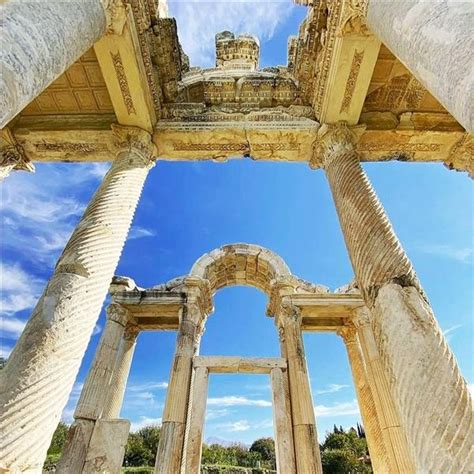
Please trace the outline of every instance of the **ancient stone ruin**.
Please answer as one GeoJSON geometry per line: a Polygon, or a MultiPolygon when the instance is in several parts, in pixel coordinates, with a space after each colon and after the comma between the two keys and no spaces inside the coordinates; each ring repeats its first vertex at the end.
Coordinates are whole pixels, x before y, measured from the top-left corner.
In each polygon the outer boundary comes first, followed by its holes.
{"type": "Polygon", "coordinates": [[[344,338],[374,470],[378,473],[466,473],[472,470],[473,421],[471,396],[412,267],[360,163],[367,161],[439,162],[474,177],[472,41],[474,10],[471,2],[398,1],[362,0],[295,0],[308,8],[297,37],[289,38],[287,66],[259,68],[259,39],[226,31],[216,34],[216,67],[192,67],[179,42],[179,31],[163,0],[101,0],[33,3],[10,0],[2,4],[2,38],[0,92],[1,151],[0,174],[5,178],[14,170],[34,171],[34,162],[112,161],[111,167],[58,260],[55,271],[0,376],[0,473],[41,472],[47,449],[70,392],[107,293],[112,296],[102,337],[76,409],[65,450],[56,471],[61,473],[120,472],[130,424],[119,416],[138,333],[150,330],[176,330],[176,349],[168,390],[155,473],[199,474],[209,373],[265,373],[271,376],[278,473],[322,473],[315,416],[310,391],[302,335],[304,331],[334,332],[344,338]],[[139,288],[131,278],[113,276],[148,172],[158,160],[224,160],[245,156],[256,160],[305,162],[313,169],[322,169],[328,180],[357,281],[333,293],[325,287],[298,279],[279,256],[266,248],[243,243],[226,245],[199,258],[187,275],[148,289],[139,288]],[[257,287],[268,295],[268,315],[273,317],[282,351],[279,358],[200,357],[198,344],[217,291],[232,284],[257,287]],[[440,47],[429,47],[438,31],[450,31],[440,47]]]}

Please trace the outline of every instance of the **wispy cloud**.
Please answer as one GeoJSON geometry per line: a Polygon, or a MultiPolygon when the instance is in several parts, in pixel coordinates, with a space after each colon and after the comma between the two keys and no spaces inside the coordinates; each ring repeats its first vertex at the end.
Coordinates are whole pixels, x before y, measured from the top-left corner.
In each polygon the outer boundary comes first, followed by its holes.
{"type": "Polygon", "coordinates": [[[127,386],[127,391],[136,392],[155,390],[159,389],[160,390],[165,389],[168,387],[168,383],[163,381],[164,382],[154,382],[136,383],[132,383],[127,386]]]}
{"type": "Polygon", "coordinates": [[[214,397],[208,399],[208,406],[218,406],[222,407],[239,406],[251,406],[266,407],[270,407],[273,405],[270,401],[258,399],[250,399],[246,397],[240,396],[226,396],[222,397],[214,397]]]}
{"type": "Polygon", "coordinates": [[[69,424],[73,422],[73,417],[76,405],[83,387],[83,382],[75,382],[75,383],[69,397],[67,404],[62,413],[61,417],[61,421],[69,424]]]}
{"type": "Polygon", "coordinates": [[[138,226],[133,226],[130,231],[128,236],[128,240],[139,239],[139,238],[156,236],[156,232],[150,229],[138,226]]]}
{"type": "Polygon", "coordinates": [[[169,0],[170,14],[177,19],[179,30],[179,38],[184,50],[190,57],[191,65],[209,67],[214,66],[215,60],[215,34],[224,30],[228,30],[237,34],[244,33],[254,34],[262,40],[267,40],[272,38],[279,26],[283,24],[290,14],[294,6],[290,0],[254,1],[256,0],[234,0],[230,2],[226,0],[203,1],[199,0],[169,0]]]}
{"type": "Polygon", "coordinates": [[[451,340],[454,335],[455,332],[463,326],[462,324],[457,324],[450,327],[445,330],[443,330],[443,334],[445,338],[448,342],[451,340]]]}
{"type": "Polygon", "coordinates": [[[239,420],[239,421],[216,424],[215,427],[216,428],[225,432],[244,432],[250,430],[251,426],[249,422],[246,420],[239,420]]]}
{"type": "Polygon", "coordinates": [[[424,244],[416,246],[418,250],[424,253],[454,260],[461,263],[472,264],[474,260],[474,248],[470,247],[457,247],[452,245],[446,244],[424,244]]]}
{"type": "Polygon", "coordinates": [[[321,417],[333,416],[334,417],[338,416],[355,415],[359,415],[359,409],[357,401],[355,399],[350,402],[345,402],[337,403],[333,405],[329,406],[323,405],[315,405],[315,415],[321,417]]]}
{"type": "Polygon", "coordinates": [[[14,348],[9,345],[5,344],[1,341],[0,342],[0,357],[7,358],[8,358],[10,354],[13,349],[14,348]]]}
{"type": "Polygon", "coordinates": [[[316,390],[316,394],[324,394],[335,393],[340,391],[350,386],[343,384],[330,384],[324,389],[320,390],[316,390]]]}
{"type": "Polygon", "coordinates": [[[229,413],[230,413],[228,409],[224,408],[225,409],[208,409],[206,413],[206,420],[208,420],[208,421],[224,417],[229,415],[229,413]]]}
{"type": "Polygon", "coordinates": [[[161,417],[157,418],[153,418],[144,416],[140,416],[139,419],[131,422],[131,426],[130,430],[131,432],[135,432],[147,426],[154,425],[161,425],[162,421],[161,417]]]}

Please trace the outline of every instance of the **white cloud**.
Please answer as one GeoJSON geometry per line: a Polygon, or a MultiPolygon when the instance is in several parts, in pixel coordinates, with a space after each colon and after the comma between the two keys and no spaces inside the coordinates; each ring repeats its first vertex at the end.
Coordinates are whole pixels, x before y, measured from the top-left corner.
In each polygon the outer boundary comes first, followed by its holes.
{"type": "Polygon", "coordinates": [[[418,249],[424,253],[454,260],[462,263],[471,264],[473,263],[474,251],[473,247],[456,247],[451,245],[445,244],[424,244],[419,246],[418,245],[418,249]]]}
{"type": "Polygon", "coordinates": [[[98,324],[96,324],[93,330],[92,336],[94,336],[101,333],[102,329],[102,327],[98,324]]]}
{"type": "Polygon", "coordinates": [[[16,318],[8,318],[2,317],[0,323],[0,327],[2,335],[4,336],[8,334],[11,338],[17,339],[20,335],[24,328],[27,323],[16,318]]]}
{"type": "Polygon", "coordinates": [[[167,382],[146,382],[141,384],[137,383],[132,383],[127,386],[127,391],[135,392],[148,391],[159,389],[165,389],[169,386],[167,382]]]}
{"type": "Polygon", "coordinates": [[[443,331],[443,334],[445,338],[448,342],[451,340],[454,335],[455,331],[456,331],[464,325],[460,324],[457,324],[450,327],[443,331]]]}
{"type": "Polygon", "coordinates": [[[6,315],[11,315],[17,312],[34,307],[41,293],[44,282],[30,275],[26,272],[17,264],[0,263],[0,287],[2,295],[0,299],[0,311],[2,314],[2,322],[6,327],[10,328],[10,332],[15,332],[14,328],[18,329],[19,325],[19,320],[15,320],[7,321],[6,315]]]}
{"type": "Polygon", "coordinates": [[[206,420],[212,420],[224,417],[228,415],[229,415],[229,410],[224,408],[225,409],[208,409],[206,412],[206,420]]]}
{"type": "Polygon", "coordinates": [[[238,421],[218,424],[216,424],[215,427],[216,428],[226,432],[242,432],[250,430],[251,426],[249,422],[246,420],[240,420],[238,421]]]}
{"type": "Polygon", "coordinates": [[[178,23],[179,38],[185,52],[190,58],[191,66],[213,67],[215,62],[215,34],[224,30],[228,30],[237,34],[244,33],[252,34],[263,40],[271,39],[280,25],[284,23],[294,7],[292,0],[277,0],[265,1],[245,0],[216,0],[212,1],[192,0],[169,0],[170,14],[176,18],[178,23]]]}
{"type": "Polygon", "coordinates": [[[0,341],[0,357],[7,358],[8,358],[10,354],[13,349],[14,348],[10,346],[2,343],[0,341]]]}
{"type": "Polygon", "coordinates": [[[152,418],[144,416],[140,416],[139,419],[131,422],[131,426],[130,430],[131,432],[135,432],[147,426],[154,425],[161,425],[162,421],[162,417],[156,418],[152,418]]]}
{"type": "Polygon", "coordinates": [[[315,415],[321,417],[331,416],[335,417],[338,416],[355,415],[359,415],[359,409],[357,401],[355,399],[350,402],[345,402],[337,403],[331,406],[319,405],[315,405],[315,415]]]}
{"type": "Polygon", "coordinates": [[[238,396],[226,396],[222,397],[216,397],[208,399],[208,406],[218,406],[222,407],[239,406],[249,406],[268,407],[272,407],[272,402],[265,400],[258,400],[250,399],[246,397],[238,396]]]}
{"type": "Polygon", "coordinates": [[[139,239],[139,238],[156,236],[156,234],[153,230],[145,228],[138,226],[133,226],[130,231],[128,236],[128,240],[139,239]]]}
{"type": "Polygon", "coordinates": [[[343,389],[348,387],[348,385],[342,384],[329,384],[327,387],[327,388],[320,390],[316,390],[316,394],[323,394],[334,393],[338,392],[343,389]]]}

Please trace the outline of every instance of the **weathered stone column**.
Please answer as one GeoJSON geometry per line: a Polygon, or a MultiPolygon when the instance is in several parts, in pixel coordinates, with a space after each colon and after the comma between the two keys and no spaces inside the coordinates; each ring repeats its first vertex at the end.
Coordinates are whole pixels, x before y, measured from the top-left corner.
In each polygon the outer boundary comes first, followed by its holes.
{"type": "Polygon", "coordinates": [[[384,444],[388,457],[390,472],[401,473],[414,473],[415,469],[405,434],[401,425],[400,418],[393,399],[377,348],[370,322],[370,311],[365,307],[357,310],[353,321],[357,328],[357,333],[365,364],[368,383],[371,389],[384,444]]]}
{"type": "Polygon", "coordinates": [[[291,407],[289,390],[289,386],[287,378],[287,372],[283,372],[282,368],[276,368],[271,371],[270,375],[272,392],[273,412],[275,435],[275,446],[277,466],[277,472],[292,474],[296,473],[295,456],[291,415],[291,407]]]}
{"type": "Polygon", "coordinates": [[[408,258],[402,248],[384,211],[361,166],[353,146],[351,132],[344,126],[329,127],[323,126],[320,132],[320,145],[318,154],[326,171],[359,288],[372,314],[372,324],[377,345],[414,462],[417,472],[466,472],[470,449],[473,439],[472,407],[470,394],[452,353],[448,347],[408,258]]]}
{"type": "Polygon", "coordinates": [[[472,29],[474,22],[474,9],[471,1],[419,0],[388,1],[384,0],[368,0],[367,19],[368,26],[378,37],[414,75],[469,132],[474,133],[474,84],[472,52],[474,48],[472,29]]]}
{"type": "Polygon", "coordinates": [[[185,474],[199,474],[201,461],[203,432],[204,432],[205,415],[207,402],[209,372],[207,367],[199,367],[194,370],[192,389],[192,401],[190,405],[192,408],[189,413],[189,425],[186,448],[186,453],[182,467],[181,472],[185,474]]]}
{"type": "Polygon", "coordinates": [[[10,0],[0,4],[0,16],[3,20],[0,24],[0,69],[3,73],[0,77],[0,130],[4,126],[97,41],[107,30],[120,34],[125,22],[125,8],[120,0],[75,0],[50,2],[46,1],[32,1],[10,0]]]}
{"type": "Polygon", "coordinates": [[[371,389],[369,385],[366,370],[357,335],[356,327],[352,324],[346,324],[339,332],[345,343],[350,364],[363,424],[366,433],[367,441],[371,462],[375,473],[404,473],[408,474],[411,471],[401,471],[393,468],[389,461],[375,405],[373,398],[371,389]]]}
{"type": "Polygon", "coordinates": [[[57,473],[82,472],[88,448],[96,420],[100,418],[106,401],[107,389],[113,373],[120,345],[129,316],[128,311],[120,305],[112,304],[107,307],[107,321],[92,364],[77,403],[74,415],[74,421],[69,430],[67,441],[57,468],[57,473]]]}
{"type": "Polygon", "coordinates": [[[292,419],[294,444],[297,472],[303,474],[322,473],[322,468],[316,426],[313,403],[307,370],[301,327],[301,315],[299,309],[283,298],[279,314],[277,316],[277,323],[279,331],[283,357],[287,358],[288,364],[288,373],[292,419]]]}
{"type": "Polygon", "coordinates": [[[103,418],[119,418],[123,403],[127,383],[130,371],[134,353],[136,347],[137,337],[140,331],[138,327],[133,323],[129,323],[126,327],[124,332],[122,341],[119,349],[115,366],[109,385],[102,415],[103,418]]]}
{"type": "Polygon", "coordinates": [[[200,340],[206,315],[206,306],[201,303],[203,287],[203,280],[192,278],[186,278],[186,297],[181,314],[177,337],[176,348],[166,399],[162,420],[162,427],[155,468],[155,473],[162,474],[176,473],[180,472],[181,464],[183,459],[185,435],[192,374],[192,357],[198,353],[200,340]]]}
{"type": "Polygon", "coordinates": [[[23,470],[40,471],[51,439],[74,382],[117,264],[148,172],[153,165],[154,148],[149,134],[139,129],[115,127],[121,150],[77,226],[57,263],[54,273],[30,318],[5,367],[0,373],[0,433],[1,468],[5,470],[23,470]]]}

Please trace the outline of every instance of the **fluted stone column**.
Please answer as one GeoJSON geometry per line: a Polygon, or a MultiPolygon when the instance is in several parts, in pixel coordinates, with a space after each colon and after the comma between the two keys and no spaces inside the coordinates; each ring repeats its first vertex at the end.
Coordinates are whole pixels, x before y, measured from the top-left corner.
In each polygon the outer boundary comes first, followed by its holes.
{"type": "Polygon", "coordinates": [[[301,314],[298,308],[290,303],[283,302],[277,320],[283,357],[287,358],[289,386],[291,405],[294,444],[297,472],[303,474],[322,473],[322,469],[313,404],[307,369],[301,329],[301,314]]]}
{"type": "Polygon", "coordinates": [[[363,424],[366,434],[367,441],[371,462],[375,473],[404,473],[408,474],[409,471],[401,471],[393,468],[389,461],[375,404],[370,386],[369,386],[367,373],[360,345],[358,340],[356,327],[352,324],[346,324],[339,332],[345,343],[350,364],[363,424]]]}
{"type": "Polygon", "coordinates": [[[447,1],[443,0],[400,0],[396,1],[378,0],[368,0],[367,19],[368,26],[378,37],[413,74],[469,132],[474,133],[474,83],[472,50],[474,50],[474,40],[472,28],[474,21],[474,9],[472,1],[466,0],[447,1]]]}
{"type": "Polygon", "coordinates": [[[119,418],[123,403],[127,383],[130,371],[136,345],[137,337],[140,331],[138,327],[134,324],[129,323],[126,327],[124,332],[123,337],[118,353],[116,362],[107,393],[107,397],[104,404],[104,409],[102,415],[103,418],[119,418]]]}
{"type": "Polygon", "coordinates": [[[129,316],[128,311],[120,305],[112,304],[107,307],[107,321],[104,329],[90,369],[77,403],[74,415],[74,421],[69,430],[67,441],[57,468],[58,473],[82,472],[95,423],[101,416],[105,405],[107,392],[114,369],[120,345],[129,316]]]}
{"type": "Polygon", "coordinates": [[[356,310],[356,315],[352,319],[357,328],[357,333],[365,364],[368,383],[371,389],[384,444],[388,457],[391,472],[404,474],[416,472],[406,438],[394,400],[389,387],[384,368],[380,359],[370,323],[370,311],[365,307],[356,310]]]}
{"type": "Polygon", "coordinates": [[[470,457],[469,451],[473,443],[472,403],[466,382],[461,375],[455,359],[445,340],[408,258],[402,248],[384,211],[361,166],[353,145],[351,132],[344,126],[324,127],[320,131],[318,155],[326,171],[358,285],[372,314],[372,324],[377,345],[403,427],[417,472],[466,472],[470,457]]]}
{"type": "Polygon", "coordinates": [[[203,306],[198,302],[202,288],[196,286],[188,289],[184,306],[181,313],[175,352],[162,420],[162,426],[155,467],[155,473],[162,474],[179,473],[184,456],[184,445],[188,415],[188,404],[190,400],[190,395],[192,372],[192,357],[198,353],[200,340],[206,315],[203,306]]]}
{"type": "Polygon", "coordinates": [[[154,148],[148,134],[141,130],[131,128],[115,127],[120,152],[83,215],[58,261],[53,275],[32,314],[4,369],[0,373],[0,433],[0,467],[8,471],[32,470],[40,472],[51,439],[74,382],[117,264],[148,172],[153,165],[154,148]]]}
{"type": "Polygon", "coordinates": [[[84,53],[97,42],[107,30],[116,33],[121,33],[125,19],[125,8],[120,0],[100,0],[34,1],[10,0],[0,4],[0,16],[2,20],[0,24],[0,71],[0,130],[4,126],[84,53]]]}

